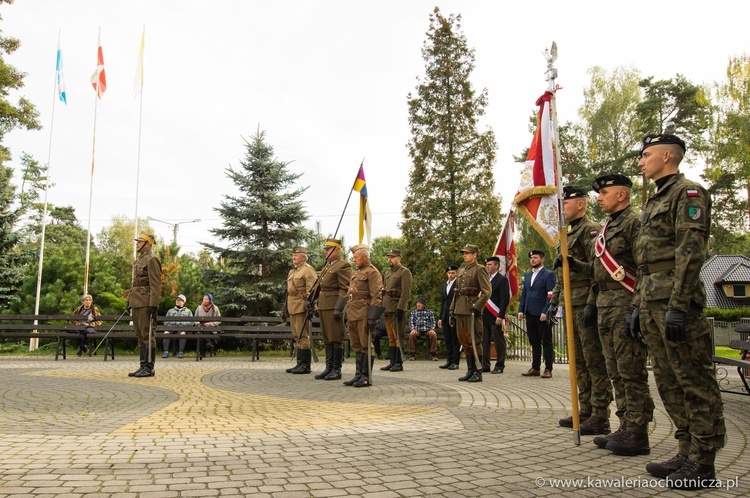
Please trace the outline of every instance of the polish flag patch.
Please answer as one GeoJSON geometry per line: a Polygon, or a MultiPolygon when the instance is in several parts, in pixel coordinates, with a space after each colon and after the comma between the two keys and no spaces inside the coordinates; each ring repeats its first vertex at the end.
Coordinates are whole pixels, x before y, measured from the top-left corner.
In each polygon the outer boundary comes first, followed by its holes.
{"type": "Polygon", "coordinates": [[[547,297],[548,299],[553,297],[553,293],[554,292],[550,291],[547,293],[547,297]]]}
{"type": "Polygon", "coordinates": [[[688,198],[695,197],[699,197],[699,191],[696,189],[687,189],[686,191],[686,195],[688,198]]]}

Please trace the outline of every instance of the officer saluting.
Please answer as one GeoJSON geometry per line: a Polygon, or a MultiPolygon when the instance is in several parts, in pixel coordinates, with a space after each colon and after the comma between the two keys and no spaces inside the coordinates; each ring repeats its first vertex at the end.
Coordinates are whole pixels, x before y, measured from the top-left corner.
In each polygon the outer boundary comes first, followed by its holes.
{"type": "Polygon", "coordinates": [[[134,239],[139,256],[134,263],[133,280],[131,289],[128,296],[127,306],[131,311],[135,333],[140,351],[140,369],[127,374],[131,377],[150,377],[155,375],[154,369],[156,350],[156,342],[154,334],[159,301],[161,294],[161,262],[152,252],[152,248],[155,243],[153,235],[141,233],[138,238],[134,239]]]}

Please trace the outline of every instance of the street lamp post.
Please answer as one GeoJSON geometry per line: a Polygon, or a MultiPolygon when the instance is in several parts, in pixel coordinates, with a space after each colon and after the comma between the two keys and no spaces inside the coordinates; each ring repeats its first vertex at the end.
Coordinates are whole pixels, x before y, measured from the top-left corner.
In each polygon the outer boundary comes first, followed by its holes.
{"type": "Polygon", "coordinates": [[[176,244],[177,240],[177,235],[179,227],[181,224],[202,222],[198,219],[188,221],[178,222],[173,223],[161,220],[148,216],[147,220],[160,222],[171,226],[173,230],[173,244],[176,244]]]}

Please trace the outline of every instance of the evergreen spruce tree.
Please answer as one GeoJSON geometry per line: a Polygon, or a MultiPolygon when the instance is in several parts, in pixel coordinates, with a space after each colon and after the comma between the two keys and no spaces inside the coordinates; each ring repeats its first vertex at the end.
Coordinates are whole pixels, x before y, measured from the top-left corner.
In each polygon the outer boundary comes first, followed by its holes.
{"type": "Polygon", "coordinates": [[[462,263],[459,251],[467,242],[479,246],[481,259],[490,256],[501,230],[500,199],[496,194],[492,168],[495,158],[496,140],[491,128],[481,133],[478,129],[478,118],[484,114],[488,99],[486,89],[477,94],[472,87],[470,77],[474,67],[474,51],[468,47],[460,26],[460,15],[444,17],[436,7],[430,17],[430,25],[422,51],[425,67],[425,75],[416,88],[416,95],[408,94],[409,122],[412,137],[407,146],[413,162],[406,196],[402,208],[403,220],[401,227],[404,244],[404,263],[415,274],[412,295],[428,295],[437,291],[444,280],[446,265],[462,263]]]}
{"type": "Polygon", "coordinates": [[[225,172],[238,188],[239,196],[227,196],[216,210],[223,219],[222,228],[212,229],[211,233],[220,241],[228,242],[227,246],[211,243],[201,243],[210,251],[219,256],[224,263],[221,270],[205,269],[205,278],[212,287],[203,291],[213,294],[223,314],[234,316],[248,315],[269,316],[280,310],[285,287],[286,276],[291,266],[291,249],[303,241],[312,239],[311,231],[301,224],[309,218],[299,197],[307,189],[294,186],[301,175],[290,173],[287,168],[288,164],[275,158],[273,147],[265,141],[265,132],[259,130],[246,144],[246,153],[237,170],[230,166],[225,172]]]}

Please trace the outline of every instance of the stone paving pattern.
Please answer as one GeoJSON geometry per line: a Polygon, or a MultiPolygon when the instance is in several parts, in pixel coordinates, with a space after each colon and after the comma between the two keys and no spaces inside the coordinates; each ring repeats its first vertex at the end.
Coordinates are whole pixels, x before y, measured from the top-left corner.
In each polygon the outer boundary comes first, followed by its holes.
{"type": "MultiPolygon", "coordinates": [[[[271,357],[252,362],[245,358],[218,356],[200,362],[158,358],[156,378],[130,379],[126,373],[136,368],[137,359],[124,357],[108,362],[86,357],[56,362],[48,358],[0,357],[0,497],[203,497],[218,496],[323,497],[357,495],[380,498],[418,496],[545,496],[563,494],[579,496],[746,496],[750,494],[750,396],[724,395],[728,443],[717,457],[717,477],[731,481],[735,488],[674,492],[644,471],[648,461],[669,459],[677,452],[672,428],[651,378],[652,393],[657,405],[650,435],[651,455],[622,458],[595,447],[590,436],[581,436],[581,445],[574,445],[572,430],[560,428],[557,420],[570,414],[570,388],[567,365],[557,365],[552,380],[519,376],[529,368],[527,362],[509,362],[503,375],[484,374],[484,383],[470,384],[456,381],[464,370],[447,371],[430,361],[407,362],[404,373],[379,372],[382,361],[375,361],[375,386],[359,389],[343,386],[340,381],[316,381],[312,375],[286,375],[291,360],[271,357]],[[581,483],[553,484],[552,479],[582,479],[581,483]]],[[[353,358],[344,364],[344,380],[353,376],[353,358]]],[[[323,370],[322,362],[313,365],[313,372],[323,370]]]]}

